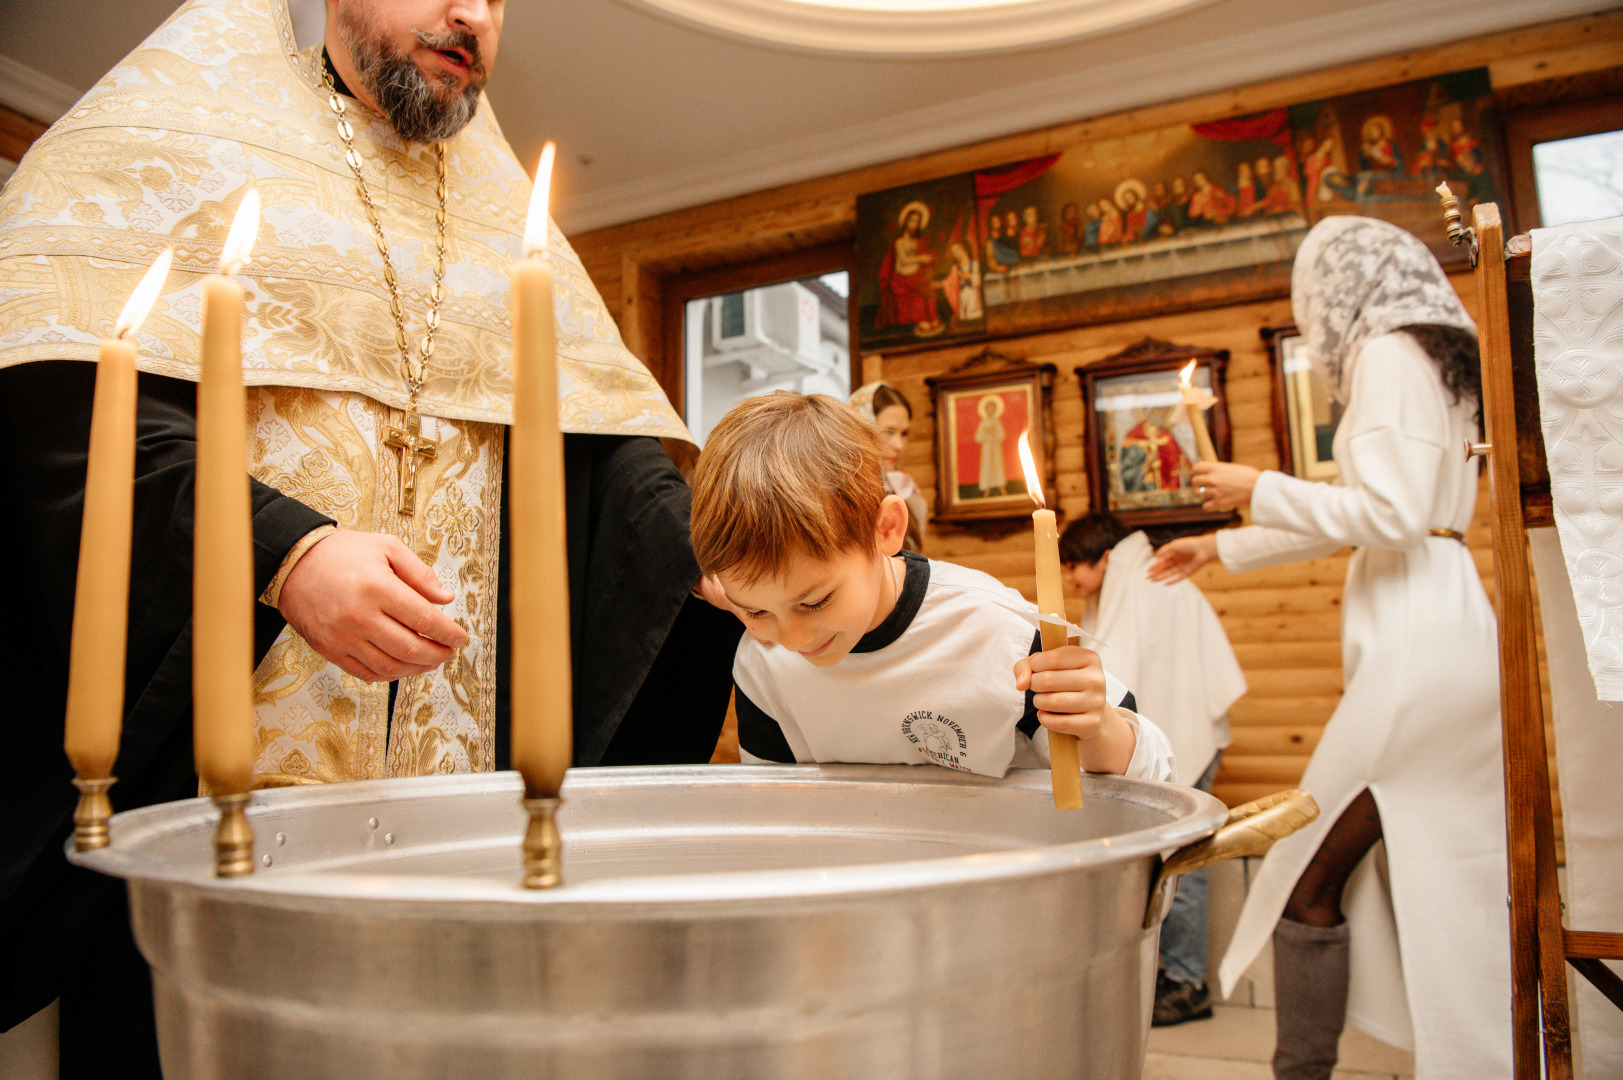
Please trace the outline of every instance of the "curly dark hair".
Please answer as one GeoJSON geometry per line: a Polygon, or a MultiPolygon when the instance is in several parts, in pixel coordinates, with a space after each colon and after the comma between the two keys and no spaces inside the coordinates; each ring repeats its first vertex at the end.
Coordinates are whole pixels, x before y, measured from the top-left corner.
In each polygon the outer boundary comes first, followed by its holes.
{"type": "Polygon", "coordinates": [[[1480,353],[1477,337],[1472,333],[1459,327],[1429,324],[1412,324],[1398,328],[1403,332],[1408,333],[1436,364],[1445,387],[1455,402],[1469,401],[1475,404],[1475,418],[1479,426],[1482,422],[1480,353]]]}

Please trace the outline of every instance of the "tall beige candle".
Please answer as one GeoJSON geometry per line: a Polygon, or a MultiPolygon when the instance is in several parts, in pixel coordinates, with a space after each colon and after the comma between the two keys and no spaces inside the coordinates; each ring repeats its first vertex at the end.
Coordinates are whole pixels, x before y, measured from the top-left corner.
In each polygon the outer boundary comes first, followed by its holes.
{"type": "Polygon", "coordinates": [[[247,426],[241,355],[242,311],[246,291],[228,276],[245,262],[258,221],[258,198],[252,191],[242,204],[221,261],[223,273],[204,278],[202,355],[197,393],[197,434],[193,633],[194,755],[199,776],[213,795],[244,794],[250,790],[255,746],[252,722],[253,618],[253,562],[249,481],[246,466],[247,426]]]}
{"type": "Polygon", "coordinates": [[[570,629],[562,433],[559,425],[552,267],[546,256],[548,225],[546,197],[552,149],[550,142],[538,170],[525,241],[527,256],[514,264],[511,276],[511,306],[513,325],[513,413],[509,468],[511,556],[511,757],[530,798],[557,798],[572,755],[572,702],[570,629]]]}
{"type": "Polygon", "coordinates": [[[91,425],[70,652],[64,743],[66,753],[80,780],[109,779],[120,743],[124,689],[133,502],[137,387],[135,333],[165,281],[173,251],[166,249],[147,273],[119,317],[116,337],[101,340],[91,425]]]}
{"type": "Polygon", "coordinates": [[[1196,364],[1194,360],[1182,370],[1180,390],[1184,410],[1188,417],[1195,437],[1199,459],[1203,462],[1216,462],[1218,458],[1203,411],[1216,401],[1209,392],[1192,384],[1192,377],[1196,364]]]}
{"type": "MultiPolygon", "coordinates": [[[[1019,442],[1019,450],[1028,490],[1040,506],[1033,514],[1037,595],[1039,614],[1056,616],[1058,621],[1041,621],[1040,628],[1043,651],[1067,645],[1065,594],[1059,549],[1059,536],[1055,512],[1045,507],[1040,477],[1030,450],[1028,434],[1023,432],[1019,442]]],[[[1048,735],[1054,803],[1057,809],[1074,809],[1083,806],[1079,745],[1076,736],[1048,729],[1048,735]]]]}

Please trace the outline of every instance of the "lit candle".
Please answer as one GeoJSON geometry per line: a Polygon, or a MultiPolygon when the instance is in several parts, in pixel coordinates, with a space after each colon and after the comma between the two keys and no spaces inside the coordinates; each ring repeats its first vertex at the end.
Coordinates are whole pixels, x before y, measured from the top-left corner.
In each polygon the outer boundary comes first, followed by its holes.
{"type": "MultiPolygon", "coordinates": [[[[1028,492],[1039,507],[1033,514],[1036,565],[1037,603],[1040,615],[1055,616],[1057,620],[1040,620],[1041,639],[1044,652],[1067,644],[1065,620],[1065,595],[1059,550],[1059,538],[1055,512],[1047,508],[1040,477],[1030,449],[1028,430],[1020,436],[1018,447],[1028,492]]],[[[1078,740],[1075,736],[1049,729],[1048,735],[1054,803],[1057,809],[1073,809],[1082,807],[1081,772],[1078,740]]]]}
{"type": "Polygon", "coordinates": [[[562,433],[559,427],[552,266],[547,256],[549,236],[548,196],[555,146],[549,142],[542,153],[524,235],[524,257],[512,266],[511,281],[514,363],[510,469],[512,686],[511,691],[512,759],[530,798],[557,798],[572,755],[572,702],[562,433]]]}
{"type": "Polygon", "coordinates": [[[1200,460],[1204,462],[1216,462],[1218,457],[1205,420],[1204,411],[1216,402],[1216,398],[1203,388],[1193,385],[1192,377],[1197,365],[1197,360],[1192,360],[1180,371],[1180,390],[1182,405],[1193,430],[1200,460]]]}
{"type": "Polygon", "coordinates": [[[255,745],[252,723],[253,619],[253,562],[249,482],[246,465],[246,409],[241,366],[241,316],[246,291],[231,278],[248,261],[259,222],[260,197],[250,188],[239,207],[222,252],[219,273],[204,278],[202,352],[197,393],[197,431],[193,635],[194,695],[194,754],[198,774],[213,796],[245,796],[250,789],[255,745]]]}
{"type": "Polygon", "coordinates": [[[137,390],[134,336],[162,289],[174,252],[165,248],[129,298],[118,319],[114,337],[102,339],[94,393],[70,651],[64,746],[85,795],[96,789],[98,810],[91,813],[93,835],[86,833],[83,821],[77,841],[79,847],[106,846],[105,821],[111,806],[103,803],[120,742],[124,688],[133,497],[137,390]]]}
{"type": "Polygon", "coordinates": [[[539,162],[523,240],[524,255],[511,270],[513,420],[510,436],[509,514],[511,539],[511,757],[523,779],[529,823],[523,841],[525,887],[547,888],[561,884],[561,840],[555,823],[562,783],[572,757],[571,653],[562,432],[559,424],[552,266],[547,257],[550,229],[548,199],[555,145],[548,141],[539,162]]]}

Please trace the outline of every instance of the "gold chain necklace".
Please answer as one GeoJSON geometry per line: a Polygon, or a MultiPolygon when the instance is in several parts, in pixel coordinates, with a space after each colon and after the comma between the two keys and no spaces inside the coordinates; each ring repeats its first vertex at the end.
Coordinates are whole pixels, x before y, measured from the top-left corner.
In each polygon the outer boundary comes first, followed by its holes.
{"type": "Polygon", "coordinates": [[[383,227],[362,171],[363,159],[353,142],[353,130],[346,116],[346,108],[324,63],[320,72],[328,93],[328,104],[337,117],[337,131],[345,147],[345,159],[355,178],[358,192],[382,259],[384,276],[388,287],[403,377],[409,394],[403,428],[389,428],[385,445],[398,451],[400,459],[400,492],[397,506],[400,515],[414,514],[418,463],[437,459],[438,441],[421,436],[421,418],[418,401],[433,352],[443,298],[446,245],[448,180],[444,142],[435,144],[437,174],[436,259],[425,337],[421,341],[421,359],[412,356],[407,333],[401,290],[383,227]]]}

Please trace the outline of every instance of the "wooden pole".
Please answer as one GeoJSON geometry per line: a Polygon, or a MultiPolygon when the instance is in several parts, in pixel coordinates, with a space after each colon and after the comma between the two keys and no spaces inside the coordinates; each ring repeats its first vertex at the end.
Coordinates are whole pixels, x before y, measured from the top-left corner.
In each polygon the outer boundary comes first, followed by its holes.
{"type": "Polygon", "coordinates": [[[1498,609],[1509,869],[1515,1080],[1537,1080],[1540,1064],[1538,1037],[1541,1022],[1548,1080],[1572,1080],[1572,1067],[1564,950],[1557,885],[1548,763],[1537,671],[1533,607],[1521,497],[1502,221],[1495,203],[1475,207],[1473,217],[1480,253],[1476,269],[1482,366],[1482,388],[1494,530],[1494,557],[1498,609]]]}

